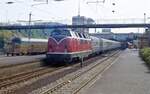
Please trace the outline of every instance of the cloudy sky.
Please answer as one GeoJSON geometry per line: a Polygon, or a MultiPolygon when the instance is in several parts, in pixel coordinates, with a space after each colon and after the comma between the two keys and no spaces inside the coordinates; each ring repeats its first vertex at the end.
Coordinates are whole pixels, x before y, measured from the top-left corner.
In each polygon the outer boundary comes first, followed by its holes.
{"type": "MultiPolygon", "coordinates": [[[[29,14],[31,11],[32,13],[32,20],[36,20],[53,21],[67,22],[71,22],[72,15],[73,16],[78,15],[78,13],[79,1],[80,1],[80,15],[90,17],[94,19],[98,19],[97,21],[99,22],[103,20],[110,19],[114,21],[114,19],[130,19],[134,18],[136,19],[140,19],[140,20],[144,18],[144,13],[146,13],[146,18],[149,18],[150,14],[150,0],[105,0],[105,3],[97,3],[99,4],[93,3],[88,3],[90,2],[94,2],[97,0],[67,0],[57,2],[52,0],[49,0],[49,2],[48,4],[44,4],[36,5],[36,4],[45,2],[44,1],[45,0],[35,0],[38,1],[42,1],[44,2],[36,2],[32,0],[0,0],[0,21],[3,22],[23,20],[28,20],[29,14]],[[12,4],[6,4],[6,2],[11,2],[16,2],[12,4]],[[114,10],[115,12],[113,13],[112,11],[114,10]],[[112,4],[115,3],[115,5],[112,4]]],[[[149,22],[149,19],[147,19],[147,22],[149,22]]],[[[138,29],[133,29],[136,30],[138,29]]]]}

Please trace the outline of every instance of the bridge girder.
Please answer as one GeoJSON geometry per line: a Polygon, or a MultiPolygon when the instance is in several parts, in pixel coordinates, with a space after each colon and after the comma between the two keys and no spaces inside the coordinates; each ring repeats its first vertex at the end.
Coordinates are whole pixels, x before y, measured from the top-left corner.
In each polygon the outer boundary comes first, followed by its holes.
{"type": "Polygon", "coordinates": [[[0,26],[0,30],[5,30],[3,29],[8,30],[24,29],[46,29],[61,28],[147,28],[145,27],[150,28],[150,24],[89,24],[87,25],[14,25],[0,26]]]}

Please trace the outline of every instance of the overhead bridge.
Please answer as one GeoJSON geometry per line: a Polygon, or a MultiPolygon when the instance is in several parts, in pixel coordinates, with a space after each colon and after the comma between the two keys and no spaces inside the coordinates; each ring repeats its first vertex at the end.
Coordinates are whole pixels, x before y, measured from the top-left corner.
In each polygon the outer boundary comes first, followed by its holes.
{"type": "Polygon", "coordinates": [[[61,28],[147,28],[145,27],[150,28],[150,24],[145,23],[147,24],[142,23],[144,24],[94,24],[80,25],[9,25],[5,26],[7,25],[3,26],[0,26],[0,30],[5,30],[3,29],[7,30],[11,30],[22,29],[46,29],[61,28]]]}

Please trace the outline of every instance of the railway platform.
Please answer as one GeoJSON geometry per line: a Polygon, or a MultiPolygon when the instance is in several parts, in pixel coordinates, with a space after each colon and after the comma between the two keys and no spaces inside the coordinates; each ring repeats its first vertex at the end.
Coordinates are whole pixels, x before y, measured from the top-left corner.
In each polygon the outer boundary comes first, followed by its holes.
{"type": "Polygon", "coordinates": [[[144,62],[140,59],[138,55],[138,51],[136,50],[132,50],[128,49],[124,51],[114,63],[109,69],[99,76],[95,82],[91,83],[91,84],[87,90],[85,90],[84,94],[150,94],[150,70],[145,66],[144,62]]]}
{"type": "Polygon", "coordinates": [[[9,56],[9,57],[2,55],[0,55],[0,67],[3,66],[11,65],[21,63],[29,63],[34,61],[38,61],[45,58],[45,55],[40,55],[26,56],[9,56]]]}

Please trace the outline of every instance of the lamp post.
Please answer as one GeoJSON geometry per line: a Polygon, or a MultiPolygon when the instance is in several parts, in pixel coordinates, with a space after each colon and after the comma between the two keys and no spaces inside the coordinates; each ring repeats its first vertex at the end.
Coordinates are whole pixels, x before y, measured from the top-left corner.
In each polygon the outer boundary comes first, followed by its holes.
{"type": "MultiPolygon", "coordinates": [[[[32,19],[32,11],[30,11],[29,15],[28,26],[29,24],[29,29],[28,36],[29,42],[30,44],[31,34],[31,28],[30,27],[32,19]]],[[[45,1],[47,2],[35,4],[31,5],[31,7],[40,5],[44,4],[48,4],[48,0],[45,1]]]]}
{"type": "MultiPolygon", "coordinates": [[[[31,28],[29,27],[29,31],[28,35],[29,41],[31,37],[31,28]]],[[[29,16],[29,26],[31,25],[31,15],[32,15],[30,11],[29,16]]]]}
{"type": "MultiPolygon", "coordinates": [[[[29,24],[28,22],[29,28],[28,37],[30,41],[31,35],[31,31],[30,27],[32,20],[32,12],[30,10],[29,17],[29,21],[28,19],[29,24]]],[[[36,4],[32,4],[31,7],[32,7],[44,4],[48,4],[49,2],[49,0],[46,0],[46,2],[36,4]]],[[[57,2],[61,1],[65,1],[63,0],[52,0],[55,1],[59,1],[57,2]]]]}
{"type": "MultiPolygon", "coordinates": [[[[87,4],[93,3],[91,4],[96,4],[96,14],[98,11],[98,4],[101,3],[105,3],[105,0],[99,1],[100,0],[95,0],[97,1],[87,2],[87,4]]],[[[98,25],[98,18],[96,17],[97,18],[95,24],[97,23],[98,25]]],[[[95,32],[96,34],[97,30],[95,27],[95,32]]]]}
{"type": "Polygon", "coordinates": [[[146,13],[144,13],[144,25],[146,22],[146,13]]]}

